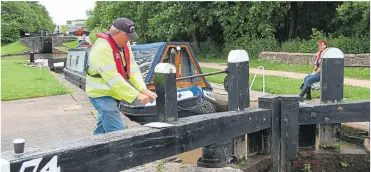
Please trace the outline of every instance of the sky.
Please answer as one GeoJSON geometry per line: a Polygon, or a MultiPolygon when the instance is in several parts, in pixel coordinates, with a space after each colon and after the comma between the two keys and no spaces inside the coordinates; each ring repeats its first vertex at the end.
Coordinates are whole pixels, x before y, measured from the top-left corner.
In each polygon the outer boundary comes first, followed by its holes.
{"type": "Polygon", "coordinates": [[[60,25],[66,25],[67,20],[87,19],[86,11],[90,9],[93,9],[97,0],[39,0],[40,4],[42,4],[46,8],[54,23],[59,26],[60,25]]]}

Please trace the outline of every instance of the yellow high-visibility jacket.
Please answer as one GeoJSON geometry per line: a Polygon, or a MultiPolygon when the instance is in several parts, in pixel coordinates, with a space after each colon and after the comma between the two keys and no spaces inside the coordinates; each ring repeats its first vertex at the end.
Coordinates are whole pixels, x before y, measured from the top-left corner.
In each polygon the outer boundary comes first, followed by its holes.
{"type": "MultiPolygon", "coordinates": [[[[113,55],[113,51],[110,45],[106,39],[98,38],[92,47],[89,55],[89,59],[88,63],[89,67],[87,71],[91,76],[88,75],[86,75],[86,87],[85,89],[88,97],[95,98],[97,97],[110,96],[118,100],[124,100],[129,103],[131,103],[135,100],[142,90],[147,88],[142,77],[140,69],[135,60],[132,52],[131,47],[129,42],[127,43],[130,53],[130,75],[129,80],[126,80],[118,73],[113,55]],[[102,75],[100,78],[92,76],[98,74],[102,75]]],[[[122,51],[120,53],[125,67],[125,57],[122,51]]]]}

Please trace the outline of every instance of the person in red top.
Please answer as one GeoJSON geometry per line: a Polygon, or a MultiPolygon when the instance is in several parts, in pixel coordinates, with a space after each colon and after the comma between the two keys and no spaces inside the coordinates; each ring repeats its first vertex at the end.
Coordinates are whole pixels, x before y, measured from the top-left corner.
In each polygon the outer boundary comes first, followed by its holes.
{"type": "Polygon", "coordinates": [[[327,48],[328,44],[327,40],[326,40],[322,39],[324,40],[319,40],[317,44],[318,46],[319,51],[317,52],[316,57],[314,64],[314,69],[312,73],[308,75],[304,78],[304,83],[301,88],[301,92],[300,92],[299,96],[303,98],[303,97],[306,93],[306,99],[310,100],[311,98],[311,85],[316,82],[319,82],[320,80],[320,72],[321,68],[320,67],[321,57],[321,53],[327,48]]]}

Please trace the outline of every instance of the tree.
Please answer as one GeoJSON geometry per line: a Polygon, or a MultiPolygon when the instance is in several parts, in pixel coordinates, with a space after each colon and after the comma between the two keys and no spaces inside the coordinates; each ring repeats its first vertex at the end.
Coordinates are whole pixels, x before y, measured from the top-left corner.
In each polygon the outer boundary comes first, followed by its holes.
{"type": "Polygon", "coordinates": [[[339,27],[337,34],[347,36],[353,36],[360,37],[365,36],[369,37],[370,25],[370,2],[345,2],[336,9],[337,13],[337,23],[339,27]]]}
{"type": "Polygon", "coordinates": [[[49,31],[53,31],[55,26],[52,21],[46,9],[41,5],[36,2],[28,2],[22,1],[20,2],[8,1],[6,2],[1,2],[1,18],[2,34],[1,32],[2,37],[1,39],[2,43],[6,43],[13,42],[20,38],[21,35],[26,32],[36,32],[40,30],[49,31]]]}
{"type": "Polygon", "coordinates": [[[68,27],[65,25],[63,25],[61,29],[61,32],[65,34],[68,30],[68,27]]]}

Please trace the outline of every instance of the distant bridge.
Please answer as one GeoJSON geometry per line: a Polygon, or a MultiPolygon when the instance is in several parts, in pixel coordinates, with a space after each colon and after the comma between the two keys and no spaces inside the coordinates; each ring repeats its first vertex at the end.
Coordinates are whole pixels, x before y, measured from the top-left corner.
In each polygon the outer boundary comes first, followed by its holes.
{"type": "Polygon", "coordinates": [[[38,53],[53,53],[53,48],[59,46],[60,46],[64,43],[72,41],[77,40],[77,37],[69,36],[40,36],[36,37],[27,37],[21,38],[21,43],[25,45],[27,45],[31,47],[33,52],[38,53]]]}

